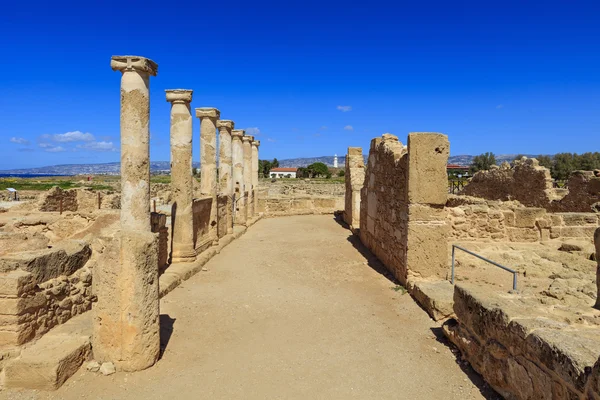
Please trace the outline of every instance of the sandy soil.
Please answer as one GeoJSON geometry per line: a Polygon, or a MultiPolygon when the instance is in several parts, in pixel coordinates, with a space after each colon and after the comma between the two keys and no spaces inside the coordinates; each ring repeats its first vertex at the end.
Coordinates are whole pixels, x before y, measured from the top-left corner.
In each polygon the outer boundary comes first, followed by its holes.
{"type": "Polygon", "coordinates": [[[494,399],[498,396],[455,357],[442,338],[439,326],[426,315],[407,294],[392,289],[397,285],[378,272],[378,263],[368,259],[348,240],[349,232],[335,222],[332,216],[298,216],[260,221],[206,265],[208,270],[193,277],[163,299],[161,306],[164,353],[157,365],[145,371],[132,374],[120,373],[107,377],[81,370],[56,392],[2,391],[1,398],[38,399],[330,399],[494,399]]]}

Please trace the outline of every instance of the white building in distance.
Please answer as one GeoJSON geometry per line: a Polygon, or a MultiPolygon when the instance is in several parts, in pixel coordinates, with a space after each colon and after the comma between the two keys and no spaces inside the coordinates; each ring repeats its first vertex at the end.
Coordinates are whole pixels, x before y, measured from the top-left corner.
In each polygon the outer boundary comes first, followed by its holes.
{"type": "Polygon", "coordinates": [[[270,177],[273,178],[296,178],[297,176],[297,168],[272,168],[270,171],[270,177]]]}
{"type": "Polygon", "coordinates": [[[334,155],[333,166],[334,168],[338,168],[338,159],[337,154],[334,155]]]}

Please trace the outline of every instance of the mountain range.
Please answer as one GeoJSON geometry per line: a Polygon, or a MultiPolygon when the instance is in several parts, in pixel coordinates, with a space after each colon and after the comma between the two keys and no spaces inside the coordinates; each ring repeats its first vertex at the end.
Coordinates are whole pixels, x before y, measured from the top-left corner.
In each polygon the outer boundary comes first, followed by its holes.
{"type": "MultiPolygon", "coordinates": [[[[120,171],[120,162],[112,162],[114,163],[90,164],[66,164],[33,168],[29,168],[6,170],[0,170],[0,175],[102,175],[118,175],[120,171]]],[[[334,165],[334,156],[322,156],[318,157],[297,158],[278,160],[280,167],[305,167],[316,162],[321,162],[331,167],[334,165]]],[[[164,173],[170,170],[170,161],[151,161],[150,166],[151,172],[156,173],[164,173]]],[[[470,155],[450,156],[448,163],[469,166],[472,162],[474,156],[470,155]]],[[[508,154],[506,155],[496,155],[497,163],[514,160],[517,154],[508,154]]],[[[345,163],[345,156],[338,156],[338,167],[342,168],[345,163]]],[[[200,162],[195,162],[192,167],[199,168],[200,162]]],[[[525,155],[528,157],[535,157],[532,155],[525,155]]]]}

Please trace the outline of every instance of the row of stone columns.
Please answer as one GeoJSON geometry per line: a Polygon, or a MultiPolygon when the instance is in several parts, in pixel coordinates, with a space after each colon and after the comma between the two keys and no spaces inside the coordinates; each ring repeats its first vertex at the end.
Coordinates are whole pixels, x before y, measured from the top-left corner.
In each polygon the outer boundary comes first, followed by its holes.
{"type": "MultiPolygon", "coordinates": [[[[99,299],[95,307],[93,343],[94,356],[101,361],[112,361],[123,371],[138,371],[149,367],[157,361],[160,349],[158,245],[157,236],[151,232],[150,197],[149,118],[149,78],[157,75],[158,65],[150,59],[136,56],[114,56],[111,60],[111,69],[122,72],[121,85],[121,207],[120,216],[121,228],[118,238],[107,246],[93,277],[99,299]]],[[[220,112],[215,108],[196,108],[196,115],[200,120],[201,174],[201,194],[212,199],[207,239],[218,244],[217,224],[217,201],[219,194],[231,199],[227,215],[227,233],[232,233],[234,223],[242,224],[257,215],[256,196],[258,181],[258,148],[260,144],[242,130],[234,130],[234,121],[220,120],[220,112]],[[220,140],[219,169],[217,176],[217,128],[220,140]]],[[[176,89],[166,91],[166,100],[172,104],[170,118],[172,213],[172,262],[192,262],[196,257],[194,238],[194,202],[192,164],[192,117],[191,112],[192,90],[176,89]]]]}

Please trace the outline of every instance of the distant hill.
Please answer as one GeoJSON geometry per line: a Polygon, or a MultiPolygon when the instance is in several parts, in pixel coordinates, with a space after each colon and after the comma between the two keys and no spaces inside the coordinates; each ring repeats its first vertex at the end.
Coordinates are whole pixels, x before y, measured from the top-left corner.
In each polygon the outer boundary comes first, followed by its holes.
{"type": "MultiPolygon", "coordinates": [[[[120,163],[114,161],[113,163],[93,164],[66,164],[34,168],[30,168],[7,170],[0,170],[0,175],[8,174],[21,175],[95,175],[103,174],[110,175],[118,175],[120,172],[120,163]]],[[[279,160],[280,167],[305,167],[316,162],[321,162],[333,168],[334,156],[321,156],[315,157],[298,158],[279,160]]],[[[155,173],[166,172],[170,170],[170,161],[151,161],[150,166],[151,172],[155,173]]],[[[459,155],[449,157],[449,163],[468,166],[472,163],[474,156],[470,155],[459,155]]],[[[508,154],[506,155],[496,155],[497,164],[506,161],[511,162],[518,154],[508,154]]],[[[342,168],[345,164],[345,156],[338,156],[338,167],[342,168]]],[[[194,162],[193,167],[199,168],[200,162],[194,162]]],[[[535,155],[525,155],[528,157],[535,157],[535,155]]]]}

